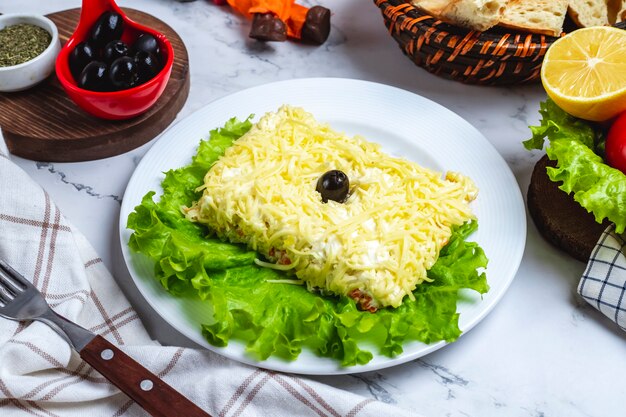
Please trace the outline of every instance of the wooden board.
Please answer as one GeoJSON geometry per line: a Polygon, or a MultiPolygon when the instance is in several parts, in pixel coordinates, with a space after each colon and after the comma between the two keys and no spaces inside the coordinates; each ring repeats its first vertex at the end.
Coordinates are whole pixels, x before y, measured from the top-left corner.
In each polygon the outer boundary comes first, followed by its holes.
{"type": "MultiPolygon", "coordinates": [[[[153,16],[133,9],[123,9],[130,18],[165,34],[173,46],[175,58],[171,77],[161,97],[149,111],[135,118],[122,121],[112,121],[96,118],[83,111],[68,97],[54,74],[34,88],[18,93],[0,93],[0,128],[11,154],[29,159],[58,162],[72,162],[98,159],[116,155],[129,151],[153,139],[173,121],[185,102],[189,91],[189,68],[187,51],[181,39],[172,28],[153,16]]],[[[63,44],[69,39],[79,19],[80,9],[77,8],[47,15],[58,27],[60,39],[63,44]]]]}
{"type": "Polygon", "coordinates": [[[601,224],[596,222],[594,216],[588,212],[575,201],[572,196],[557,188],[560,184],[550,180],[546,171],[547,166],[555,167],[556,163],[545,156],[537,162],[533,171],[527,196],[528,210],[541,235],[549,242],[581,262],[588,262],[591,253],[602,233],[610,223],[606,220],[601,224]]]}

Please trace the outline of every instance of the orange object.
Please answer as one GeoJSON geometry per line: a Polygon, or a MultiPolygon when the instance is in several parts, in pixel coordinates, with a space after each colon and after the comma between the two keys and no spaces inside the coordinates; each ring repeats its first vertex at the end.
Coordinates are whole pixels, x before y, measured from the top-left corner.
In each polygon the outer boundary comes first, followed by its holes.
{"type": "Polygon", "coordinates": [[[306,16],[309,9],[306,7],[295,3],[295,0],[227,0],[229,5],[240,13],[250,18],[257,13],[261,14],[272,13],[285,23],[287,27],[287,35],[292,38],[301,39],[302,28],[306,20],[306,16]]]}

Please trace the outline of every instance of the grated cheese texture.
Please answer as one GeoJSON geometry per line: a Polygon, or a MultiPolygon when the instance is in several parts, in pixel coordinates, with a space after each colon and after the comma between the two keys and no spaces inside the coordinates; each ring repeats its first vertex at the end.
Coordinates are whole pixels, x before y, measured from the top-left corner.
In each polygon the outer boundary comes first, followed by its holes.
{"type": "Polygon", "coordinates": [[[470,179],[458,173],[448,172],[445,176],[404,159],[392,157],[382,152],[378,144],[336,132],[300,108],[283,106],[277,112],[264,115],[248,133],[233,143],[205,175],[202,197],[191,208],[183,208],[188,219],[208,225],[222,239],[245,244],[265,257],[258,264],[288,271],[307,284],[308,288],[342,295],[365,294],[373,307],[399,306],[406,295],[413,300],[412,291],[428,278],[426,272],[436,262],[440,249],[448,242],[452,227],[473,219],[470,203],[477,195],[477,189],[470,179]],[[330,201],[324,203],[315,188],[319,177],[333,168],[345,172],[350,179],[350,195],[344,203],[330,201]]]}

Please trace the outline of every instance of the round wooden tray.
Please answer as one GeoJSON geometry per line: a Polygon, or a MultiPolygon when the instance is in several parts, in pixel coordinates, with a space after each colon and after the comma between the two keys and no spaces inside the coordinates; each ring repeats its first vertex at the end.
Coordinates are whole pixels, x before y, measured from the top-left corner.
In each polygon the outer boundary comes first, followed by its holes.
{"type": "MultiPolygon", "coordinates": [[[[171,77],[161,97],[149,111],[133,119],[118,121],[99,119],[84,112],[68,97],[54,74],[34,88],[18,93],[0,93],[0,127],[9,151],[15,155],[29,159],[58,162],[72,162],[98,159],[121,154],[144,144],[154,138],[172,122],[186,101],[190,87],[188,53],[181,39],[172,28],[157,18],[137,10],[123,9],[130,18],[165,34],[173,46],[175,58],[171,77]]],[[[58,27],[61,42],[65,43],[73,32],[81,13],[78,8],[47,15],[58,27]]]]}

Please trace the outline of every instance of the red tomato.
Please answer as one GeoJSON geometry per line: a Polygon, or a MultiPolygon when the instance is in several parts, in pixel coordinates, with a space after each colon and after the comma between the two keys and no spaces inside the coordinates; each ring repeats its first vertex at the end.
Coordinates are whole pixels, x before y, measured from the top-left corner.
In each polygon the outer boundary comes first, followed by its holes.
{"type": "Polygon", "coordinates": [[[611,126],[609,130],[606,142],[606,157],[607,161],[610,166],[619,170],[626,174],[626,112],[620,114],[611,126]]]}

